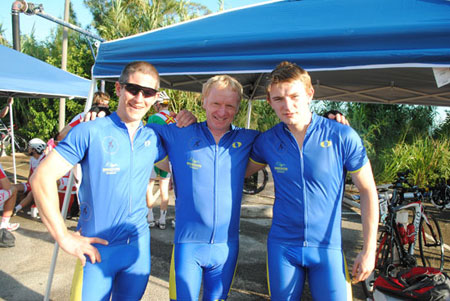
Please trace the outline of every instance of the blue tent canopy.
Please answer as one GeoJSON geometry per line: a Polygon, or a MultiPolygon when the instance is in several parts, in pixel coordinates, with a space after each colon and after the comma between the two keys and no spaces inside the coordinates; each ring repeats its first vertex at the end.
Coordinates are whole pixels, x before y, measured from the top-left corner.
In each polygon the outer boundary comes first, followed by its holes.
{"type": "Polygon", "coordinates": [[[42,61],[7,47],[0,45],[0,58],[1,62],[0,83],[0,96],[27,97],[36,97],[57,98],[61,97],[68,98],[87,98],[90,90],[90,81],[55,67],[42,61]]]}
{"type": "Polygon", "coordinates": [[[233,74],[243,85],[246,98],[264,98],[264,86],[266,75],[280,62],[284,60],[295,62],[310,72],[315,88],[315,98],[365,102],[450,105],[450,85],[437,87],[432,67],[450,68],[450,0],[309,0],[287,1],[271,1],[211,15],[157,30],[101,44],[93,71],[93,77],[100,79],[116,79],[125,65],[130,61],[143,60],[154,64],[160,73],[163,87],[182,90],[201,91],[201,84],[213,74],[233,74]]]}

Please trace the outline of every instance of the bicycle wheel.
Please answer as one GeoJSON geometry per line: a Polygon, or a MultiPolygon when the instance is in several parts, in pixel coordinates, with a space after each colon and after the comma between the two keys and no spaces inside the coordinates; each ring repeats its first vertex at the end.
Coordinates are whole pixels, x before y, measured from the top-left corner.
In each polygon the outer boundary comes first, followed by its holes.
{"type": "Polygon", "coordinates": [[[420,255],[422,262],[424,266],[438,268],[442,271],[444,264],[444,245],[441,230],[439,225],[436,219],[432,216],[428,224],[423,217],[420,222],[419,237],[419,247],[420,255]]]}
{"type": "Polygon", "coordinates": [[[24,152],[26,151],[28,147],[28,143],[27,142],[23,137],[16,135],[15,136],[15,145],[16,151],[20,152],[24,152]]]}
{"type": "Polygon", "coordinates": [[[441,210],[445,209],[448,204],[450,200],[450,186],[445,184],[441,186],[440,185],[439,189],[435,189],[432,194],[431,199],[431,203],[437,208],[441,210]]]}
{"type": "Polygon", "coordinates": [[[388,267],[392,261],[391,252],[392,248],[390,247],[391,243],[391,235],[387,232],[382,232],[378,241],[378,246],[376,254],[375,265],[374,269],[367,279],[361,282],[362,287],[366,298],[373,298],[374,283],[377,278],[381,273],[385,273],[388,267]]]}
{"type": "Polygon", "coordinates": [[[265,167],[256,173],[249,177],[244,180],[244,184],[243,191],[245,194],[249,194],[253,195],[263,191],[268,181],[268,173],[265,167]]]}

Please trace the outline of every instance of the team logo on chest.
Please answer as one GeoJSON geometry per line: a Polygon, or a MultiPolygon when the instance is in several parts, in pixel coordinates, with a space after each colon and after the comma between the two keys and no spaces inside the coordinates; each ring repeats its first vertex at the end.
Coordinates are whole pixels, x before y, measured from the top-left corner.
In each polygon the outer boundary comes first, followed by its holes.
{"type": "Polygon", "coordinates": [[[191,150],[197,150],[203,147],[204,147],[204,142],[198,137],[194,137],[190,139],[188,143],[190,151],[191,150]]]}
{"type": "Polygon", "coordinates": [[[286,146],[282,143],[280,142],[276,147],[276,151],[281,154],[285,153],[286,151],[286,146]]]}
{"type": "Polygon", "coordinates": [[[332,146],[332,141],[330,140],[327,140],[320,142],[320,146],[323,148],[327,148],[332,146]]]}
{"type": "Polygon", "coordinates": [[[284,163],[280,162],[276,162],[274,168],[277,173],[284,173],[288,171],[287,165],[284,163]]]}
{"type": "Polygon", "coordinates": [[[200,162],[201,161],[195,160],[192,156],[187,162],[186,164],[192,169],[197,170],[201,168],[202,166],[200,162]]]}
{"type": "Polygon", "coordinates": [[[232,147],[236,149],[236,148],[240,148],[242,145],[242,143],[240,142],[233,142],[232,145],[232,147]]]}
{"type": "Polygon", "coordinates": [[[103,173],[109,175],[114,175],[120,172],[120,168],[118,164],[110,162],[106,162],[102,170],[103,173]]]}
{"type": "Polygon", "coordinates": [[[108,154],[113,154],[117,153],[120,147],[118,142],[117,139],[111,136],[106,136],[108,137],[104,137],[102,141],[102,147],[104,152],[108,154]]]}

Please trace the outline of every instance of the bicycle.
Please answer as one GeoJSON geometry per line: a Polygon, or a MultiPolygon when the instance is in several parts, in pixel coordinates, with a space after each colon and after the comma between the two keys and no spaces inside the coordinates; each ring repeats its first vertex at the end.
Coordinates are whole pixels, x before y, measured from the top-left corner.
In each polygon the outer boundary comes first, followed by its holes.
{"type": "MultiPolygon", "coordinates": [[[[11,146],[12,136],[11,126],[6,126],[4,122],[0,119],[0,137],[3,150],[4,149],[6,149],[11,146]]],[[[28,145],[27,140],[26,140],[22,137],[20,135],[14,134],[14,140],[15,150],[19,152],[23,152],[27,151],[28,145]]]]}
{"type": "Polygon", "coordinates": [[[386,194],[380,196],[380,217],[384,217],[381,221],[380,234],[376,251],[375,268],[369,278],[362,282],[363,291],[368,298],[373,296],[373,285],[376,279],[380,274],[387,275],[394,275],[397,268],[408,268],[416,266],[419,257],[423,266],[438,268],[442,271],[444,266],[444,244],[440,227],[437,221],[434,217],[429,218],[426,214],[422,203],[423,197],[422,190],[414,186],[410,185],[406,179],[410,171],[397,173],[397,179],[393,185],[391,198],[386,194]],[[417,239],[418,241],[419,254],[417,254],[417,239]],[[412,212],[412,220],[410,220],[409,212],[412,212]]]}
{"type": "Polygon", "coordinates": [[[442,178],[437,180],[436,184],[433,186],[429,187],[427,194],[430,201],[437,209],[442,210],[446,209],[450,209],[450,187],[448,184],[446,179],[442,178]]]}
{"type": "Polygon", "coordinates": [[[244,179],[243,193],[253,195],[263,191],[267,183],[269,178],[267,169],[263,168],[256,173],[244,179]]]}

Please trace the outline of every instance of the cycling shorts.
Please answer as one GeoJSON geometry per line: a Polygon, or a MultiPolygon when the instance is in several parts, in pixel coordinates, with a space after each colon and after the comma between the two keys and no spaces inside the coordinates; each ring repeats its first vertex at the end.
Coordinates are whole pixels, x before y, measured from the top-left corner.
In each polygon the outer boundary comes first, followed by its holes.
{"type": "Polygon", "coordinates": [[[226,300],[233,280],[237,264],[239,242],[233,242],[212,244],[208,243],[183,243],[174,245],[170,270],[170,279],[169,283],[170,293],[170,299],[179,301],[188,300],[198,300],[201,285],[203,279],[203,300],[226,300]]]}
{"type": "Polygon", "coordinates": [[[91,263],[88,257],[84,269],[78,259],[73,279],[71,293],[71,300],[109,300],[112,294],[112,300],[141,300],[146,288],[150,273],[151,264],[150,259],[150,231],[136,240],[127,243],[108,246],[94,244],[101,256],[101,262],[91,263]]]}
{"type": "Polygon", "coordinates": [[[352,291],[351,284],[342,250],[337,249],[310,247],[304,247],[300,245],[287,244],[276,241],[268,241],[267,247],[268,251],[267,263],[269,291],[272,300],[300,300],[302,295],[303,290],[306,277],[308,277],[309,287],[314,300],[352,300],[352,291]]]}

